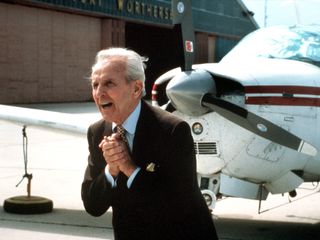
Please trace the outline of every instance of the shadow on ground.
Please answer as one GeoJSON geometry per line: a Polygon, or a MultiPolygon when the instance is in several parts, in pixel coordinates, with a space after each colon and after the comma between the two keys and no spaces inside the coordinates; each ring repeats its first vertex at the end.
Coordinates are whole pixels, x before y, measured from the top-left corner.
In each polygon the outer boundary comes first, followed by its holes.
{"type": "Polygon", "coordinates": [[[320,239],[320,224],[300,223],[272,221],[268,221],[241,219],[224,218],[220,218],[214,221],[215,223],[220,240],[221,239],[244,240],[311,240],[320,239]]]}
{"type": "Polygon", "coordinates": [[[29,231],[42,232],[47,233],[69,235],[74,236],[91,237],[105,239],[112,231],[111,217],[112,213],[108,212],[101,217],[93,217],[89,215],[83,210],[55,209],[50,213],[42,214],[27,214],[27,215],[7,213],[1,207],[0,214],[0,228],[29,231]]]}
{"type": "MultiPolygon", "coordinates": [[[[112,232],[111,217],[112,213],[108,212],[101,217],[96,218],[89,216],[84,210],[54,209],[53,213],[30,215],[10,214],[1,209],[0,214],[0,218],[1,228],[49,233],[76,236],[106,239],[112,232]]],[[[320,224],[299,223],[272,221],[265,221],[239,218],[223,217],[221,216],[214,220],[220,240],[280,240],[315,240],[320,238],[320,224]]]]}

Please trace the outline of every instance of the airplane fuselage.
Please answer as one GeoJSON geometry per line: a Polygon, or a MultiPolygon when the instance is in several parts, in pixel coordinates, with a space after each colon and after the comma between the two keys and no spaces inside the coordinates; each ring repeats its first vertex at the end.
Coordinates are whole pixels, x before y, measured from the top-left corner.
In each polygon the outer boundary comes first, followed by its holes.
{"type": "MultiPolygon", "coordinates": [[[[173,112],[187,121],[192,129],[197,157],[199,179],[200,185],[217,193],[221,191],[222,175],[232,178],[231,183],[224,184],[223,190],[228,188],[230,184],[243,183],[253,183],[254,193],[250,198],[260,198],[257,193],[261,186],[268,192],[275,194],[293,191],[304,181],[320,181],[320,158],[318,152],[313,156],[299,152],[276,143],[257,135],[226,119],[215,112],[211,112],[198,116],[191,116],[177,111],[173,112]],[[202,130],[199,130],[199,123],[202,130]]],[[[219,77],[218,81],[240,81],[243,86],[241,90],[222,92],[221,98],[244,108],[295,135],[312,145],[316,149],[320,149],[319,119],[320,73],[319,68],[309,64],[296,61],[261,59],[260,62],[255,59],[255,69],[250,68],[250,62],[230,69],[226,63],[194,65],[195,69],[200,68],[212,73],[214,79],[219,77]]],[[[228,194],[237,196],[238,192],[226,191],[228,194]]],[[[246,194],[238,193],[246,198],[246,194]]]]}

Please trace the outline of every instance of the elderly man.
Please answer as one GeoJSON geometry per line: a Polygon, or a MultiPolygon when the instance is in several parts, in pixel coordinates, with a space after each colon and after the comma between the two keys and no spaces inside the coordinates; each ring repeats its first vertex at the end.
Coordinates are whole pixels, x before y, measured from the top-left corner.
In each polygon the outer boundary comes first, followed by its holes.
{"type": "Polygon", "coordinates": [[[98,52],[96,61],[92,68],[91,80],[92,84],[92,94],[95,102],[102,115],[103,119],[90,126],[87,135],[90,153],[82,187],[82,198],[86,211],[93,216],[101,216],[112,206],[114,234],[116,240],[136,239],[143,240],[167,239],[200,240],[217,239],[215,228],[210,214],[198,187],[196,173],[196,162],[193,146],[193,141],[188,124],[169,113],[158,108],[152,107],[143,100],[145,76],[145,59],[133,51],[121,48],[112,48],[98,52]]]}

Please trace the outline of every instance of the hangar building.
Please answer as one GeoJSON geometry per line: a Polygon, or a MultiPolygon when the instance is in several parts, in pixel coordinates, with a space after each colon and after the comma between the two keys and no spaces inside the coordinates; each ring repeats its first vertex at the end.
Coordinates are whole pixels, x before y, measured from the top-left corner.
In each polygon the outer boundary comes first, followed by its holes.
{"type": "MultiPolygon", "coordinates": [[[[156,78],[164,72],[179,65],[180,60],[176,52],[179,43],[174,34],[171,17],[171,0],[2,0],[0,6],[0,104],[40,103],[53,102],[70,102],[91,101],[90,83],[88,79],[95,55],[98,50],[113,46],[120,46],[132,49],[149,58],[147,73],[147,98],[150,97],[152,84],[156,78]]],[[[196,34],[196,46],[197,50],[196,63],[219,61],[244,35],[258,28],[257,24],[252,17],[252,13],[244,5],[241,0],[192,0],[194,22],[196,34]]]]}

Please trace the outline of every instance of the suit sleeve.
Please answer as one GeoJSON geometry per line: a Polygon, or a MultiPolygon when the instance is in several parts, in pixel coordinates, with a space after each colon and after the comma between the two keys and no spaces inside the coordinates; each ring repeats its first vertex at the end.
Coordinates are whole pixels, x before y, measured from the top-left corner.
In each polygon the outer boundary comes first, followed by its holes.
{"type": "Polygon", "coordinates": [[[105,174],[105,168],[106,164],[103,157],[102,153],[98,146],[99,142],[99,137],[95,136],[92,132],[92,128],[89,128],[87,136],[89,148],[88,164],[85,172],[84,179],[82,184],[81,193],[83,203],[85,208],[88,213],[94,216],[100,216],[106,212],[110,206],[112,201],[113,190],[110,183],[107,180],[105,174]]]}

